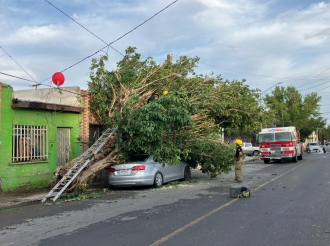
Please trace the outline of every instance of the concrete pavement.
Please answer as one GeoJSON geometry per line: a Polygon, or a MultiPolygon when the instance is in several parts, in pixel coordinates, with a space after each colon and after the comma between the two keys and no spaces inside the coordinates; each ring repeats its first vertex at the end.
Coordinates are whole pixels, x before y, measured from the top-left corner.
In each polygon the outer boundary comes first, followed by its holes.
{"type": "MultiPolygon", "coordinates": [[[[37,203],[40,203],[41,201],[44,197],[49,191],[49,189],[42,189],[44,190],[28,191],[24,193],[20,192],[21,193],[12,193],[0,194],[0,210],[6,209],[23,206],[29,205],[37,203]]],[[[192,173],[192,178],[195,178],[201,180],[205,180],[209,179],[209,176],[196,169],[195,171],[193,168],[192,173]]],[[[232,167],[232,171],[227,174],[221,174],[221,175],[217,177],[223,179],[233,180],[234,176],[233,171],[234,173],[234,169],[232,167]]],[[[256,157],[250,157],[248,156],[244,159],[243,164],[258,162],[260,160],[256,157]]],[[[244,173],[244,168],[243,171],[244,173]]],[[[101,192],[101,187],[100,190],[101,192]]]]}

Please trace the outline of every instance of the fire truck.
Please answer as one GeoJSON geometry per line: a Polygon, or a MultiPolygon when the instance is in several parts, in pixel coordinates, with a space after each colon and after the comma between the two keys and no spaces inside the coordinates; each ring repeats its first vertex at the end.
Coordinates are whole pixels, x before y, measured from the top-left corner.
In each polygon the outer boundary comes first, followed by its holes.
{"type": "Polygon", "coordinates": [[[292,162],[296,162],[303,159],[302,152],[302,146],[300,143],[300,132],[296,130],[296,128],[292,126],[288,127],[282,127],[268,128],[262,129],[260,133],[258,134],[260,151],[260,159],[264,160],[264,163],[268,164],[271,160],[275,162],[279,162],[283,160],[291,160],[292,162]]]}

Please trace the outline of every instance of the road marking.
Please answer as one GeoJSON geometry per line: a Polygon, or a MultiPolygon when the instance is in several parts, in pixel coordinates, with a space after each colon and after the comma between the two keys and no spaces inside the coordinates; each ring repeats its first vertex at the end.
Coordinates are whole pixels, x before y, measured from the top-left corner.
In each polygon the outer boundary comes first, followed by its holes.
{"type": "MultiPolygon", "coordinates": [[[[150,246],[157,246],[163,243],[171,238],[187,229],[192,226],[196,224],[213,214],[232,204],[240,199],[241,198],[235,198],[229,202],[219,207],[200,217],[180,228],[176,230],[162,238],[151,244],[150,246]]],[[[302,163],[289,170],[282,174],[260,185],[256,188],[251,191],[256,191],[261,188],[263,187],[271,182],[276,180],[283,176],[299,167],[304,164],[310,161],[310,160],[307,161],[302,163]]]]}

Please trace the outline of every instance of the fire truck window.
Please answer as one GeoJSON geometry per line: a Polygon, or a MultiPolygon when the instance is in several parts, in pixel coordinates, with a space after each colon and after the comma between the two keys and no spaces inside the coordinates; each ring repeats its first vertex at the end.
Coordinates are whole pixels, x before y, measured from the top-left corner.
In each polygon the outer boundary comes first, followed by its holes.
{"type": "Polygon", "coordinates": [[[269,142],[274,141],[274,133],[267,133],[263,134],[259,134],[259,142],[269,142]]]}
{"type": "Polygon", "coordinates": [[[292,140],[292,136],[290,132],[281,132],[279,133],[275,133],[275,141],[290,141],[292,140]]]}

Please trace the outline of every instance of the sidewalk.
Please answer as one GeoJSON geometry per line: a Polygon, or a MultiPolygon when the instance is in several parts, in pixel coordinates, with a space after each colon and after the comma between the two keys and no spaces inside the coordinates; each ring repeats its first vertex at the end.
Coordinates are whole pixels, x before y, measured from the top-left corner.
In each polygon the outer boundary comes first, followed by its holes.
{"type": "Polygon", "coordinates": [[[49,191],[47,190],[39,190],[37,191],[33,191],[26,193],[16,193],[0,194],[0,210],[11,208],[28,205],[36,203],[40,203],[42,199],[49,191]]]}
{"type": "MultiPolygon", "coordinates": [[[[16,193],[0,194],[0,210],[12,208],[17,207],[24,206],[37,203],[40,203],[43,198],[47,195],[50,189],[46,189],[42,190],[38,190],[24,193],[20,192],[21,193],[16,193]]],[[[246,162],[256,161],[259,160],[257,157],[248,157],[248,156],[244,159],[243,164],[246,162]]],[[[208,174],[203,174],[200,172],[200,174],[196,175],[199,177],[208,178],[208,174]]],[[[194,172],[195,176],[196,174],[196,169],[194,172]]],[[[228,175],[229,178],[233,175],[228,175]]]]}

